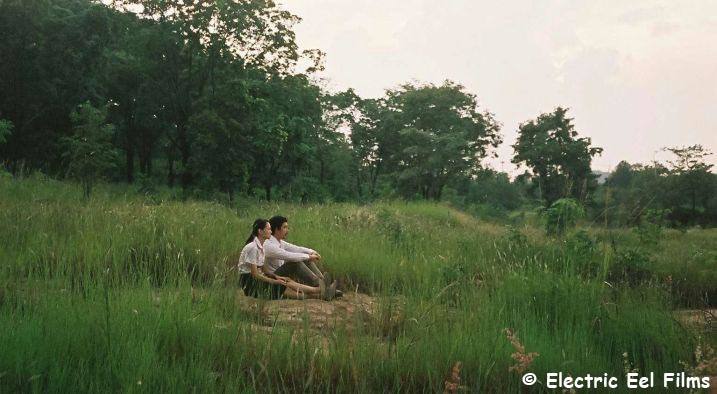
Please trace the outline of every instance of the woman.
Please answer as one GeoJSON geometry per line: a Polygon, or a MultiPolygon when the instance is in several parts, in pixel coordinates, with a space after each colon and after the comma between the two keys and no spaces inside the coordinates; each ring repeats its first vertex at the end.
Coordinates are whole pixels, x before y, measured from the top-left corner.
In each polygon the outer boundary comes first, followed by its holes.
{"type": "Polygon", "coordinates": [[[253,225],[252,232],[240,254],[238,268],[240,275],[240,284],[246,296],[258,297],[265,296],[271,299],[278,299],[283,297],[295,299],[316,298],[327,300],[333,299],[336,291],[336,282],[332,283],[327,289],[322,281],[320,287],[312,287],[295,282],[288,278],[264,273],[261,268],[264,264],[264,257],[263,244],[271,235],[271,225],[266,219],[256,219],[253,225]]]}

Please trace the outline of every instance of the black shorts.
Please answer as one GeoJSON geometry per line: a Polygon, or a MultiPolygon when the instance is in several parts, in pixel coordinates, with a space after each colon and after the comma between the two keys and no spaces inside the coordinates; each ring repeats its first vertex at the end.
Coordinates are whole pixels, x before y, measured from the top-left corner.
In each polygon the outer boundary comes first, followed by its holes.
{"type": "Polygon", "coordinates": [[[273,284],[262,281],[255,278],[249,273],[244,273],[239,276],[240,287],[242,288],[245,295],[257,298],[280,299],[283,295],[286,288],[284,285],[278,284],[273,284]]]}

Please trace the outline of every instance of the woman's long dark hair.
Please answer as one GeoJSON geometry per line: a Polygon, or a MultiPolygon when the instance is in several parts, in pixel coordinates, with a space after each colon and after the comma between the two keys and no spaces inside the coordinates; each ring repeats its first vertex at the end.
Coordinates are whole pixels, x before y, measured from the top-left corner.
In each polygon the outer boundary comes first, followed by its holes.
{"type": "Polygon", "coordinates": [[[259,218],[254,221],[251,234],[250,235],[247,240],[246,239],[245,245],[250,243],[253,242],[254,238],[258,236],[258,232],[264,228],[268,222],[268,220],[259,218]]]}

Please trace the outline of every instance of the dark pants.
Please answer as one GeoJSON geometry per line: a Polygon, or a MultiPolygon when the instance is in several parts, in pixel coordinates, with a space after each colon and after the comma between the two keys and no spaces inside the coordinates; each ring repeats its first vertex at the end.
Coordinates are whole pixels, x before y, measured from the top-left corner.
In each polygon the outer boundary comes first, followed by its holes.
{"type": "Polygon", "coordinates": [[[247,272],[239,276],[240,287],[243,289],[245,295],[257,298],[280,299],[283,295],[286,288],[284,285],[268,283],[257,279],[247,272]]]}
{"type": "MultiPolygon", "coordinates": [[[[276,275],[289,277],[300,283],[315,287],[319,287],[319,278],[316,273],[303,262],[286,262],[273,273],[276,275]]],[[[315,265],[312,263],[314,269],[318,270],[315,265]]]]}

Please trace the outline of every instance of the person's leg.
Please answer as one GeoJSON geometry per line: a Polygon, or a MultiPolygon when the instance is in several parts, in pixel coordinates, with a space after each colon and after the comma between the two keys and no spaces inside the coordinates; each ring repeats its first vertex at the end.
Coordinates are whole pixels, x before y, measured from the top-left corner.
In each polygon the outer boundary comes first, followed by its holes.
{"type": "Polygon", "coordinates": [[[336,281],[327,287],[323,283],[318,287],[312,287],[303,284],[291,281],[285,285],[287,289],[291,290],[297,294],[302,294],[309,298],[313,298],[327,300],[332,300],[336,295],[336,281]]]}
{"type": "Polygon", "coordinates": [[[287,287],[283,294],[284,298],[302,300],[308,298],[317,298],[315,297],[310,297],[306,294],[296,290],[287,287]]]}
{"type": "Polygon", "coordinates": [[[318,266],[312,261],[310,261],[306,263],[307,267],[311,270],[313,274],[320,278],[320,279],[324,277],[323,273],[319,270],[318,266]]]}
{"type": "Polygon", "coordinates": [[[302,262],[286,262],[273,273],[276,275],[290,277],[301,283],[315,287],[319,287],[320,278],[315,274],[302,262]]]}
{"type": "Polygon", "coordinates": [[[309,292],[305,292],[291,285],[287,285],[284,295],[285,298],[296,299],[302,300],[305,299],[317,299],[330,300],[334,298],[335,294],[335,285],[327,294],[322,294],[320,290],[318,292],[314,292],[312,287],[307,287],[313,291],[309,292]]]}
{"type": "Polygon", "coordinates": [[[290,282],[285,286],[288,288],[305,293],[308,295],[320,295],[321,291],[320,287],[314,287],[295,282],[290,282]]]}

